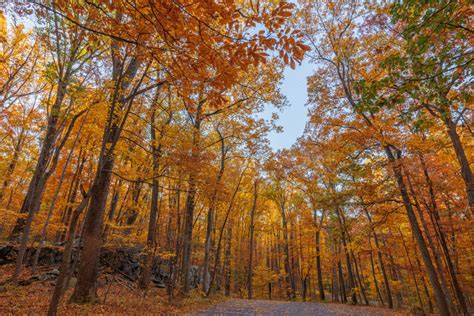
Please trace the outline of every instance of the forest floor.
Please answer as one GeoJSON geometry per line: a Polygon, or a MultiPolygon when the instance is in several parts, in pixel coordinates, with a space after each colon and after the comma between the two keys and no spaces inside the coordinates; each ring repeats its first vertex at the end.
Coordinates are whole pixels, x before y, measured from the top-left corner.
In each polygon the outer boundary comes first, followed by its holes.
{"type": "MultiPolygon", "coordinates": [[[[181,297],[169,303],[166,290],[151,286],[147,293],[138,290],[131,284],[120,278],[110,278],[105,286],[106,281],[102,275],[99,280],[98,296],[101,300],[101,304],[87,304],[83,305],[67,304],[67,299],[72,295],[72,288],[68,289],[58,311],[59,315],[184,315],[193,311],[202,310],[226,299],[221,296],[215,296],[208,298],[204,298],[198,293],[194,293],[187,297],[181,297]]],[[[29,285],[16,285],[6,282],[13,273],[13,265],[0,265],[0,315],[45,315],[47,311],[49,302],[54,288],[54,280],[33,282],[29,285]]],[[[31,277],[31,271],[25,268],[20,277],[20,281],[31,277]]]]}
{"type": "MultiPolygon", "coordinates": [[[[242,316],[251,315],[269,315],[274,316],[295,315],[407,315],[406,311],[396,311],[375,307],[352,306],[343,304],[297,302],[233,299],[228,300],[222,296],[213,296],[209,298],[203,298],[201,294],[196,292],[187,297],[181,297],[169,303],[166,290],[153,287],[146,293],[137,290],[133,284],[116,277],[100,275],[99,282],[98,295],[102,303],[79,305],[66,303],[72,292],[72,288],[68,289],[62,303],[59,308],[59,315],[188,315],[205,316],[238,315],[242,316]]],[[[54,280],[37,281],[27,285],[14,285],[7,282],[13,271],[13,264],[0,266],[0,315],[45,315],[54,287],[54,280]]],[[[28,280],[31,276],[31,269],[24,269],[19,280],[28,280]]],[[[44,272],[52,267],[44,267],[38,273],[44,272]]]]}

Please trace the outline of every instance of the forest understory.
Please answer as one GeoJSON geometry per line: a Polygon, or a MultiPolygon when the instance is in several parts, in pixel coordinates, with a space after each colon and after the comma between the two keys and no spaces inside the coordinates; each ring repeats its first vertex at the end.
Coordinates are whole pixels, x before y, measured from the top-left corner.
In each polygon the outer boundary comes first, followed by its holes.
{"type": "MultiPolygon", "coordinates": [[[[59,305],[57,313],[61,315],[184,315],[194,311],[199,311],[225,300],[225,297],[218,295],[206,298],[201,295],[193,293],[185,297],[178,297],[170,301],[167,296],[166,289],[153,287],[145,292],[138,289],[128,280],[122,276],[100,275],[98,291],[99,302],[88,304],[73,304],[65,301],[59,305]]],[[[21,281],[30,279],[33,275],[30,268],[26,268],[19,277],[20,285],[14,285],[10,284],[0,277],[0,315],[44,315],[48,309],[50,298],[54,290],[55,279],[33,282],[27,285],[21,285],[21,281]]],[[[14,265],[0,266],[0,275],[11,275],[14,270],[14,265]]],[[[58,268],[52,265],[39,268],[36,275],[43,275],[58,268]]],[[[72,292],[72,286],[66,290],[65,295],[70,296],[72,292]]]]}
{"type": "MultiPolygon", "coordinates": [[[[115,256],[113,250],[108,249],[108,258],[101,261],[104,266],[100,270],[98,278],[98,301],[94,303],[83,305],[65,302],[60,305],[57,311],[59,315],[191,315],[247,314],[251,310],[249,315],[262,314],[270,315],[278,312],[286,314],[291,311],[279,306],[283,304],[285,298],[281,297],[275,301],[270,300],[250,302],[242,299],[242,295],[224,296],[220,294],[215,294],[205,297],[203,292],[197,289],[186,295],[179,293],[171,299],[169,289],[169,281],[157,284],[144,291],[137,287],[132,272],[134,264],[133,260],[127,259],[123,260],[123,252],[115,256]]],[[[48,309],[49,299],[53,292],[59,273],[58,267],[62,248],[57,246],[44,249],[46,254],[39,259],[39,265],[33,271],[30,263],[26,265],[15,284],[11,283],[8,277],[0,278],[0,315],[41,315],[48,309]]],[[[391,310],[387,308],[365,307],[343,304],[331,304],[323,302],[318,310],[323,316],[327,310],[329,315],[384,315],[417,315],[416,311],[401,309],[391,310]]],[[[13,274],[15,268],[13,263],[17,249],[15,245],[0,246],[0,276],[8,276],[13,274]],[[11,249],[5,250],[6,246],[11,249]]],[[[70,296],[77,280],[74,273],[69,282],[65,295],[70,296]]],[[[311,309],[309,313],[297,313],[306,310],[299,308],[295,315],[315,315],[311,309]]],[[[314,302],[318,300],[314,294],[304,302],[314,302]]],[[[133,251],[125,251],[128,258],[133,251]]],[[[294,302],[303,302],[300,298],[294,302]]]]}

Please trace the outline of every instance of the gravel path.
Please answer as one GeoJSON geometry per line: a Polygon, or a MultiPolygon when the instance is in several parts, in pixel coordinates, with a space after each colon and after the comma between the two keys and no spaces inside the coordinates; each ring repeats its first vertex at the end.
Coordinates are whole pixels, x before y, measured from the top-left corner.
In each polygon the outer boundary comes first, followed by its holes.
{"type": "Polygon", "coordinates": [[[272,316],[323,315],[344,315],[351,316],[355,315],[359,316],[368,315],[403,315],[403,313],[382,308],[366,306],[354,306],[342,304],[317,303],[301,302],[272,301],[266,300],[255,300],[233,299],[213,306],[207,309],[197,312],[192,313],[189,315],[198,316],[236,316],[265,315],[272,316]]]}

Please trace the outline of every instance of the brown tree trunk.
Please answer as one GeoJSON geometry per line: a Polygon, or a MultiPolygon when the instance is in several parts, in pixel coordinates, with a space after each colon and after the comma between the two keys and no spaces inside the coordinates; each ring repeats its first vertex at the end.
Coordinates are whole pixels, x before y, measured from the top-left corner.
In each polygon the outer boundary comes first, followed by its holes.
{"type": "MultiPolygon", "coordinates": [[[[60,152],[66,141],[80,113],[73,117],[59,145],[54,145],[58,133],[57,126],[59,114],[52,116],[56,117],[53,123],[48,122],[48,126],[47,130],[46,139],[43,145],[38,163],[26,196],[21,209],[19,213],[27,213],[26,221],[22,218],[18,219],[12,234],[15,235],[14,232],[23,230],[22,232],[19,250],[17,256],[14,274],[11,281],[16,282],[23,265],[23,261],[26,253],[30,230],[35,216],[40,207],[42,195],[44,191],[47,180],[55,170],[60,152]]],[[[57,111],[59,112],[59,107],[57,111]]]]}
{"type": "MultiPolygon", "coordinates": [[[[36,250],[34,256],[32,267],[32,274],[36,274],[36,268],[41,251],[42,248],[45,242],[48,228],[53,212],[55,204],[62,186],[69,163],[78,140],[87,117],[88,112],[84,118],[74,140],[67,158],[62,171],[58,185],[55,192],[49,208],[47,217],[42,229],[41,234],[39,245],[36,250]]],[[[82,151],[82,147],[79,153],[80,158],[82,151]]]]}
{"type": "Polygon", "coordinates": [[[224,295],[229,297],[230,293],[231,271],[231,257],[232,237],[233,223],[230,219],[227,231],[225,244],[224,255],[224,266],[223,270],[224,274],[224,295]]]}
{"type": "Polygon", "coordinates": [[[253,202],[251,212],[250,232],[249,249],[249,257],[247,285],[248,293],[248,299],[253,299],[253,263],[254,241],[254,231],[255,215],[257,200],[258,192],[257,185],[258,179],[257,181],[257,177],[254,181],[254,189],[253,202]]]}
{"type": "MultiPolygon", "coordinates": [[[[147,289],[150,282],[156,250],[157,245],[156,241],[157,225],[157,221],[159,210],[158,206],[159,194],[158,179],[154,177],[156,177],[158,173],[153,172],[154,176],[152,183],[152,194],[151,203],[150,214],[147,237],[147,242],[145,252],[145,259],[142,271],[140,277],[138,286],[143,290],[147,289]]],[[[155,170],[155,158],[153,164],[155,170]]]]}
{"type": "Polygon", "coordinates": [[[418,254],[415,247],[414,252],[415,250],[415,257],[417,265],[418,271],[419,271],[421,275],[421,279],[423,286],[425,295],[427,300],[429,310],[430,314],[434,312],[433,305],[426,283],[424,275],[422,272],[422,269],[420,261],[418,257],[418,254]]]}
{"type": "Polygon", "coordinates": [[[356,285],[351,262],[349,251],[346,240],[346,231],[345,222],[342,211],[340,207],[336,207],[336,211],[341,231],[341,238],[346,259],[346,264],[348,272],[349,282],[348,286],[351,294],[351,303],[353,304],[357,304],[357,300],[356,293],[355,289],[356,285]]]}
{"type": "Polygon", "coordinates": [[[98,301],[96,290],[96,282],[98,271],[98,264],[100,253],[101,244],[102,244],[100,236],[102,232],[107,197],[111,178],[111,174],[114,164],[114,160],[112,155],[102,156],[102,166],[98,172],[91,190],[91,199],[84,223],[83,244],[83,248],[81,253],[77,283],[71,298],[71,302],[82,304],[98,301]]]}
{"type": "Polygon", "coordinates": [[[66,205],[62,213],[61,222],[65,225],[66,229],[58,234],[57,242],[64,240],[66,236],[66,231],[69,226],[70,217],[73,210],[73,204],[76,199],[77,193],[80,183],[80,174],[81,174],[87,157],[85,155],[82,157],[78,157],[78,160],[76,164],[76,169],[71,181],[68,192],[66,201],[67,201],[66,205]]]}
{"type": "Polygon", "coordinates": [[[420,155],[420,160],[429,192],[431,203],[431,217],[433,221],[433,225],[437,234],[440,244],[444,254],[447,268],[452,281],[453,286],[455,294],[460,306],[461,311],[464,315],[468,315],[468,310],[466,300],[457,277],[448,247],[446,240],[445,234],[440,222],[441,222],[436,201],[436,197],[434,191],[433,185],[426,165],[422,155],[420,155]]]}
{"type": "Polygon", "coordinates": [[[415,214],[413,210],[406,186],[404,181],[400,163],[401,153],[398,149],[396,152],[397,158],[395,158],[394,154],[389,146],[384,147],[388,159],[391,164],[391,167],[395,177],[408,217],[412,232],[422,256],[423,261],[435,295],[439,310],[441,315],[450,315],[449,308],[434,267],[427,247],[420,228],[415,214]]]}
{"type": "Polygon", "coordinates": [[[375,266],[373,256],[373,251],[370,239],[370,233],[368,238],[370,249],[370,258],[372,275],[374,283],[375,288],[377,293],[378,298],[382,306],[385,306],[381,293],[379,288],[377,279],[375,271],[375,266]]]}
{"type": "MultiPolygon", "coordinates": [[[[61,112],[61,107],[66,94],[66,89],[68,85],[70,77],[70,68],[59,81],[56,93],[56,99],[51,108],[50,113],[47,119],[47,125],[45,137],[42,143],[39,157],[31,180],[29,184],[27,193],[23,201],[19,214],[28,214],[26,220],[22,217],[18,218],[13,230],[10,235],[9,239],[15,239],[26,228],[28,232],[24,236],[28,237],[31,224],[34,216],[39,209],[42,195],[44,191],[46,182],[53,170],[47,170],[51,163],[51,159],[55,154],[56,145],[55,144],[58,137],[58,125],[61,112]]],[[[18,257],[22,261],[24,254],[20,246],[18,257]]]]}
{"type": "MultiPolygon", "coordinates": [[[[389,308],[392,309],[393,307],[393,302],[392,297],[391,290],[385,267],[385,266],[380,248],[379,242],[377,234],[373,228],[372,219],[369,212],[368,211],[367,207],[364,207],[364,210],[369,222],[371,232],[374,237],[375,244],[379,263],[384,281],[384,284],[386,292],[388,304],[389,308]]],[[[383,300],[382,303],[383,305],[383,300]]]]}
{"type": "MultiPolygon", "coordinates": [[[[114,149],[129,113],[133,100],[125,101],[123,94],[128,88],[138,71],[139,61],[133,57],[125,71],[123,71],[124,67],[120,63],[117,55],[119,51],[114,44],[112,46],[113,79],[116,83],[115,99],[110,108],[106,127],[104,131],[101,150],[96,175],[91,190],[91,199],[86,217],[84,222],[83,243],[83,248],[81,252],[77,283],[70,301],[77,303],[88,303],[97,301],[96,284],[98,272],[98,267],[101,245],[101,236],[103,229],[105,210],[112,172],[114,165],[114,149]],[[117,114],[117,110],[125,110],[125,115],[120,119],[117,114]]],[[[138,83],[134,90],[138,90],[138,83]]]]}
{"type": "Polygon", "coordinates": [[[67,235],[67,242],[64,249],[61,264],[59,269],[60,271],[49,305],[48,312],[48,316],[52,316],[57,315],[57,309],[66,289],[69,278],[69,275],[73,273],[73,270],[71,270],[71,257],[74,245],[76,233],[77,226],[80,216],[83,211],[87,206],[90,197],[89,192],[84,196],[82,201],[74,211],[72,216],[67,235]]]}
{"type": "Polygon", "coordinates": [[[453,303],[447,283],[446,279],[444,275],[443,267],[438,249],[435,244],[428,226],[425,220],[422,210],[412,186],[410,179],[410,177],[407,177],[409,188],[413,198],[415,206],[424,230],[428,243],[428,244],[432,251],[435,262],[435,266],[437,270],[440,281],[441,287],[444,293],[444,296],[452,314],[456,315],[456,310],[453,303]]]}
{"type": "Polygon", "coordinates": [[[115,187],[113,192],[112,199],[110,203],[107,221],[102,237],[103,243],[106,243],[108,234],[110,229],[110,226],[113,221],[117,207],[120,196],[120,189],[122,182],[121,178],[120,180],[116,181],[115,187]]]}
{"type": "MultiPolygon", "coordinates": [[[[183,249],[182,276],[183,274],[183,289],[184,293],[189,293],[190,289],[190,270],[192,258],[192,242],[193,226],[195,202],[195,198],[197,187],[195,170],[191,170],[189,175],[188,184],[188,192],[185,211],[184,222],[183,249]]],[[[192,160],[197,162],[199,160],[200,152],[201,125],[202,121],[202,110],[203,102],[199,100],[193,127],[193,135],[192,160]]]]}
{"type": "Polygon", "coordinates": [[[414,281],[417,295],[417,298],[421,308],[423,312],[424,310],[423,301],[422,301],[416,276],[415,274],[414,267],[410,258],[410,254],[409,253],[408,248],[403,237],[403,234],[399,227],[398,229],[400,236],[405,252],[407,258],[409,263],[410,269],[411,274],[414,281]]]}
{"type": "Polygon", "coordinates": [[[180,209],[181,201],[180,203],[181,197],[180,192],[181,194],[180,182],[178,182],[176,186],[176,203],[175,201],[176,208],[176,230],[175,237],[176,235],[175,244],[175,255],[170,262],[172,268],[171,274],[171,278],[170,283],[168,289],[168,300],[171,301],[174,297],[174,291],[176,286],[178,282],[178,271],[177,267],[180,267],[180,260],[181,246],[182,242],[180,231],[181,233],[181,213],[180,209]]]}
{"type": "Polygon", "coordinates": [[[206,232],[205,249],[203,269],[203,292],[207,293],[209,286],[210,277],[209,272],[209,268],[210,264],[212,235],[214,218],[214,214],[216,206],[218,194],[218,191],[225,168],[225,160],[226,152],[224,138],[221,133],[217,130],[219,137],[221,145],[221,155],[220,166],[215,185],[212,195],[211,200],[211,204],[207,216],[207,225],[206,232]]]}
{"type": "Polygon", "coordinates": [[[461,173],[465,186],[471,215],[474,215],[474,177],[462,143],[456,128],[456,125],[449,116],[448,117],[444,111],[440,114],[445,117],[444,122],[447,128],[447,131],[453,145],[459,165],[460,165],[461,173]]]}
{"type": "MultiPolygon", "coordinates": [[[[344,277],[342,267],[341,261],[339,258],[337,262],[338,276],[338,281],[340,292],[341,300],[343,303],[347,303],[347,299],[345,285],[344,277]]],[[[338,248],[337,254],[338,252],[338,257],[340,253],[340,247],[338,244],[337,248],[338,248]]]]}
{"type": "Polygon", "coordinates": [[[224,230],[228,221],[231,210],[232,210],[235,198],[239,190],[242,179],[246,169],[246,167],[242,172],[238,180],[238,182],[230,200],[222,226],[220,230],[219,235],[215,257],[214,266],[213,273],[212,271],[209,287],[206,296],[209,296],[216,277],[219,264],[220,256],[221,246],[224,230]]]}
{"type": "Polygon", "coordinates": [[[357,279],[361,295],[362,295],[362,299],[364,300],[365,305],[369,305],[364,285],[361,278],[361,275],[363,275],[362,267],[360,267],[360,272],[359,270],[359,266],[358,266],[356,258],[352,250],[350,251],[354,264],[356,277],[357,279]]]}
{"type": "Polygon", "coordinates": [[[161,130],[158,140],[156,136],[156,126],[155,109],[152,110],[150,129],[152,148],[152,173],[153,177],[152,184],[152,195],[148,230],[147,241],[146,256],[144,265],[139,282],[139,287],[145,290],[148,286],[150,281],[153,265],[157,245],[156,242],[157,220],[159,216],[159,209],[158,205],[159,195],[159,175],[160,161],[162,153],[162,144],[161,142],[164,136],[164,128],[171,122],[172,114],[169,115],[167,120],[161,130]]]}
{"type": "Polygon", "coordinates": [[[318,286],[320,301],[325,301],[325,294],[324,289],[322,272],[321,261],[321,250],[320,239],[321,231],[319,227],[318,227],[316,231],[316,266],[317,270],[318,286]]]}
{"type": "Polygon", "coordinates": [[[280,209],[282,221],[283,235],[284,242],[283,246],[284,254],[285,266],[286,280],[287,292],[287,296],[289,300],[294,300],[296,297],[296,292],[293,272],[290,263],[289,241],[288,234],[288,227],[286,217],[285,207],[285,203],[283,200],[280,204],[280,209]]]}

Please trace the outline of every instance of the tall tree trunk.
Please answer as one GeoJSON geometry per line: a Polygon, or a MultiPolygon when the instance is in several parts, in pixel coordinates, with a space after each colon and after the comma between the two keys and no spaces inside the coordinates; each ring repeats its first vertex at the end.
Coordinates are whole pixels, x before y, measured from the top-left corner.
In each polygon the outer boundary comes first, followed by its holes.
{"type": "Polygon", "coordinates": [[[52,116],[53,123],[48,122],[48,126],[45,140],[42,147],[41,154],[26,196],[21,209],[19,213],[28,213],[25,222],[22,217],[18,219],[12,234],[16,231],[20,231],[23,229],[21,237],[20,245],[16,260],[15,269],[12,279],[13,283],[16,281],[22,268],[24,258],[26,253],[30,230],[34,218],[40,207],[42,195],[44,191],[47,179],[49,178],[56,168],[60,152],[66,141],[74,125],[76,120],[80,115],[80,113],[73,117],[59,145],[54,145],[55,141],[58,137],[59,130],[57,128],[61,101],[58,106],[58,114],[52,116]]]}
{"type": "Polygon", "coordinates": [[[209,296],[216,277],[219,264],[220,256],[221,246],[224,230],[228,221],[231,210],[232,210],[235,198],[239,190],[242,179],[247,167],[241,172],[237,185],[233,193],[227,209],[225,217],[222,226],[220,230],[219,235],[215,257],[214,266],[213,273],[212,271],[209,287],[206,296],[209,296]]]}
{"type": "MultiPolygon", "coordinates": [[[[440,284],[428,250],[411,203],[401,168],[401,150],[400,150],[389,144],[385,143],[382,147],[386,154],[387,158],[391,165],[391,168],[398,186],[414,237],[421,254],[427,273],[435,295],[439,310],[442,315],[450,315],[449,308],[440,284]],[[395,150],[395,156],[393,151],[391,150],[395,150]]],[[[340,67],[336,66],[339,78],[344,88],[345,95],[351,106],[355,110],[359,113],[369,127],[373,128],[377,134],[383,136],[383,134],[377,127],[373,125],[370,119],[363,113],[357,110],[357,103],[353,97],[351,89],[349,88],[351,84],[347,79],[345,73],[341,72],[340,67]]],[[[470,191],[473,192],[472,199],[474,205],[474,191],[470,191]]],[[[472,172],[471,174],[471,189],[472,187],[472,172]]]]}
{"type": "Polygon", "coordinates": [[[160,130],[160,134],[157,140],[156,135],[156,122],[155,111],[153,108],[151,116],[151,124],[150,129],[152,148],[152,173],[153,177],[152,184],[152,195],[148,231],[147,240],[146,257],[142,273],[139,282],[139,287],[145,290],[148,286],[150,281],[153,265],[157,245],[156,242],[157,220],[159,216],[159,209],[158,205],[159,195],[159,175],[160,161],[162,153],[162,140],[164,136],[164,128],[171,122],[172,114],[169,115],[167,120],[160,130]]]}
{"type": "Polygon", "coordinates": [[[77,227],[78,222],[81,214],[85,208],[86,208],[90,198],[89,191],[83,198],[81,202],[74,211],[72,215],[67,235],[67,242],[64,249],[61,264],[59,269],[60,273],[57,280],[49,305],[48,312],[48,316],[52,316],[57,315],[57,310],[60,302],[66,290],[69,277],[73,272],[73,269],[71,269],[71,257],[73,250],[77,227]]]}
{"type": "Polygon", "coordinates": [[[223,270],[224,274],[224,295],[229,297],[230,293],[231,271],[231,257],[232,237],[233,223],[230,219],[227,231],[225,244],[224,255],[224,266],[223,270]]]}
{"type": "MultiPolygon", "coordinates": [[[[96,175],[92,186],[90,190],[91,199],[86,217],[84,221],[83,244],[83,248],[81,254],[78,275],[78,279],[70,302],[81,303],[86,303],[98,301],[96,290],[96,283],[98,272],[98,267],[101,245],[101,236],[103,229],[105,210],[114,164],[114,150],[134,99],[126,101],[123,93],[127,90],[138,71],[139,61],[133,57],[125,71],[123,71],[124,67],[120,63],[117,55],[119,52],[115,42],[112,46],[113,79],[116,83],[115,99],[110,108],[106,127],[104,131],[96,175]],[[118,110],[126,110],[122,118],[118,118],[118,110]]],[[[136,91],[140,83],[138,83],[134,90],[136,91]]]]}
{"type": "Polygon", "coordinates": [[[203,269],[203,292],[207,293],[209,286],[210,277],[209,273],[209,269],[211,257],[211,247],[213,226],[214,218],[214,214],[216,207],[218,192],[222,177],[224,173],[225,167],[225,158],[226,154],[224,138],[217,128],[217,130],[221,146],[221,153],[220,166],[216,181],[215,187],[214,187],[211,199],[211,204],[207,216],[207,225],[206,232],[205,249],[203,269]]]}
{"type": "Polygon", "coordinates": [[[120,179],[116,182],[115,187],[113,192],[112,199],[110,203],[107,221],[102,237],[103,243],[106,243],[111,224],[113,221],[117,207],[120,196],[120,188],[122,184],[122,180],[120,179]]]}
{"type": "Polygon", "coordinates": [[[111,178],[111,174],[114,164],[114,159],[112,155],[101,156],[102,163],[91,189],[91,199],[84,223],[83,244],[83,248],[81,253],[80,260],[77,283],[71,298],[71,302],[82,304],[83,303],[98,302],[96,290],[96,282],[98,271],[98,266],[101,244],[100,234],[102,233],[106,202],[111,178]]]}
{"type": "Polygon", "coordinates": [[[78,190],[81,182],[80,176],[84,167],[87,158],[85,154],[83,157],[78,157],[77,166],[74,174],[72,178],[70,186],[68,192],[66,201],[67,201],[66,205],[62,213],[61,221],[67,229],[59,231],[56,239],[58,243],[59,242],[65,240],[68,226],[69,227],[70,218],[73,211],[73,205],[75,202],[78,190]]]}
{"type": "Polygon", "coordinates": [[[320,239],[321,231],[319,226],[316,231],[316,237],[315,235],[316,241],[316,266],[317,270],[318,286],[320,301],[325,301],[325,294],[324,289],[322,272],[321,261],[321,250],[320,239]]]}
{"type": "Polygon", "coordinates": [[[403,234],[399,227],[398,229],[400,236],[405,252],[407,258],[409,263],[410,269],[411,274],[414,281],[417,295],[417,298],[420,305],[421,310],[424,311],[423,301],[422,301],[416,276],[414,269],[414,267],[410,258],[410,254],[409,253],[408,248],[403,237],[403,234]]]}
{"type": "MultiPolygon", "coordinates": [[[[58,196],[63,183],[68,166],[74,150],[77,142],[81,134],[82,129],[87,118],[89,111],[85,116],[80,126],[72,145],[63,168],[58,185],[55,192],[49,208],[47,217],[42,229],[41,233],[40,242],[35,252],[32,268],[32,273],[35,274],[36,272],[36,268],[41,251],[42,248],[45,242],[48,228],[58,196]]],[[[82,147],[79,154],[80,158],[82,151],[82,147]]]]}
{"type": "Polygon", "coordinates": [[[356,285],[351,262],[350,255],[346,240],[346,236],[347,232],[346,231],[345,222],[342,211],[338,205],[336,211],[341,231],[341,238],[346,259],[346,264],[348,272],[349,282],[348,286],[351,294],[351,304],[357,304],[357,300],[356,293],[355,289],[356,285]]]}
{"type": "Polygon", "coordinates": [[[284,242],[283,247],[284,253],[286,280],[287,291],[287,295],[288,299],[293,300],[296,298],[296,292],[293,272],[290,263],[289,241],[288,234],[288,228],[286,216],[285,206],[285,202],[283,200],[280,204],[280,209],[282,221],[283,234],[284,242]]]}
{"type": "MultiPolygon", "coordinates": [[[[195,197],[197,188],[196,177],[196,170],[191,170],[189,175],[188,184],[188,192],[185,211],[184,222],[183,251],[182,274],[184,279],[183,282],[183,289],[184,293],[189,293],[190,289],[190,272],[192,257],[192,241],[195,201],[195,197]]],[[[199,101],[194,121],[192,145],[192,160],[198,162],[200,154],[201,124],[202,122],[202,111],[203,101],[199,101]]]]}
{"type": "Polygon", "coordinates": [[[181,201],[180,203],[181,197],[181,191],[180,182],[178,182],[176,186],[176,203],[175,201],[176,208],[176,230],[175,237],[176,235],[175,244],[175,255],[171,262],[172,266],[172,270],[170,283],[168,291],[169,302],[174,298],[174,290],[178,282],[178,271],[177,267],[180,267],[180,261],[181,257],[180,257],[182,241],[181,230],[181,213],[180,209],[181,201]]]}
{"type": "MultiPolygon", "coordinates": [[[[54,170],[47,170],[51,163],[51,160],[55,154],[56,145],[55,145],[59,132],[58,127],[61,111],[61,107],[66,94],[66,90],[71,76],[68,70],[62,79],[59,80],[56,94],[56,98],[51,108],[47,121],[46,133],[42,143],[39,157],[31,180],[28,187],[27,193],[24,199],[19,214],[28,214],[26,220],[22,217],[18,218],[13,230],[10,235],[10,239],[15,239],[26,228],[28,233],[23,235],[28,237],[30,228],[24,226],[30,226],[35,214],[39,209],[42,195],[44,191],[46,182],[54,170]]],[[[18,258],[23,259],[23,255],[20,250],[18,258]]]]}
{"type": "Polygon", "coordinates": [[[365,289],[363,282],[361,278],[361,275],[363,275],[362,267],[360,267],[360,272],[359,270],[359,266],[358,266],[356,258],[352,250],[352,248],[350,252],[350,253],[352,257],[354,264],[356,276],[359,286],[360,292],[364,301],[365,305],[369,305],[365,289]]]}
{"type": "Polygon", "coordinates": [[[428,244],[432,251],[435,262],[436,267],[440,281],[441,287],[444,293],[444,296],[452,314],[457,314],[450,293],[445,276],[444,275],[443,267],[438,249],[432,237],[428,226],[425,220],[422,210],[411,183],[410,179],[411,178],[407,176],[408,185],[414,201],[415,207],[419,216],[423,228],[425,232],[426,237],[428,241],[428,244]]]}
{"type": "Polygon", "coordinates": [[[420,155],[420,160],[429,192],[431,204],[431,217],[433,220],[433,225],[437,234],[440,244],[444,254],[447,268],[452,281],[453,286],[455,294],[460,306],[461,311],[464,315],[468,315],[468,310],[466,300],[457,277],[446,240],[445,234],[443,229],[441,225],[441,220],[439,214],[434,191],[433,184],[430,177],[426,164],[422,155],[420,155]]]}
{"type": "Polygon", "coordinates": [[[382,306],[385,306],[380,290],[379,285],[378,287],[378,282],[375,271],[375,266],[373,256],[373,251],[370,239],[370,233],[368,237],[368,240],[370,248],[370,258],[372,275],[374,283],[375,288],[377,293],[378,298],[382,306]]]}
{"type": "Polygon", "coordinates": [[[468,204],[470,209],[471,215],[474,215],[474,177],[462,143],[456,128],[456,124],[452,120],[450,116],[446,112],[442,111],[441,115],[445,118],[444,122],[447,128],[447,131],[453,145],[459,165],[460,165],[461,173],[465,186],[468,200],[468,204]]]}
{"type": "Polygon", "coordinates": [[[425,278],[423,272],[422,274],[422,269],[421,265],[416,248],[415,249],[415,257],[417,265],[418,271],[420,271],[422,284],[423,284],[424,291],[426,298],[428,304],[429,312],[432,313],[434,312],[433,305],[428,288],[426,284],[425,278]]]}
{"type": "Polygon", "coordinates": [[[414,237],[421,253],[422,259],[436,298],[437,304],[441,315],[450,315],[449,308],[434,267],[428,250],[411,203],[406,186],[404,181],[400,163],[401,151],[396,150],[397,159],[391,149],[387,144],[384,148],[389,161],[397,183],[409,221],[412,231],[414,237]]]}
{"type": "Polygon", "coordinates": [[[69,30],[63,29],[60,30],[57,21],[57,15],[54,15],[55,29],[51,36],[56,36],[53,41],[56,45],[56,49],[55,54],[58,79],[55,98],[48,112],[46,131],[41,147],[37,163],[25,197],[20,210],[20,214],[27,214],[27,218],[19,217],[9,238],[14,239],[22,232],[19,250],[17,256],[14,275],[11,280],[16,281],[22,267],[25,255],[32,223],[35,215],[40,208],[41,200],[47,181],[55,170],[61,150],[65,143],[73,127],[76,120],[83,112],[76,114],[72,119],[66,132],[61,137],[62,127],[60,120],[65,110],[61,108],[74,72],[84,65],[84,63],[76,65],[80,58],[85,56],[82,51],[82,36],[78,33],[74,34],[76,39],[71,42],[64,45],[63,38],[58,34],[69,30]],[[73,71],[74,66],[80,67],[73,71]]]}
{"type": "Polygon", "coordinates": [[[249,249],[249,253],[248,276],[247,283],[248,295],[248,299],[253,299],[253,263],[254,241],[254,232],[255,214],[257,201],[258,191],[257,185],[258,181],[255,177],[254,184],[254,189],[253,202],[251,212],[250,232],[249,249]]]}
{"type": "MultiPolygon", "coordinates": [[[[364,207],[364,210],[369,222],[371,232],[374,237],[375,244],[379,263],[383,278],[387,297],[388,305],[391,310],[393,307],[393,302],[392,297],[391,290],[385,267],[385,266],[380,248],[378,236],[373,227],[372,220],[370,213],[368,211],[367,207],[364,207]]],[[[383,300],[382,303],[383,305],[383,300]]]]}
{"type": "MultiPolygon", "coordinates": [[[[338,259],[337,264],[338,272],[338,276],[339,274],[338,280],[340,292],[341,300],[343,303],[347,303],[347,299],[345,285],[344,277],[342,267],[341,261],[342,260],[338,259]]],[[[337,246],[338,250],[338,258],[340,254],[340,245],[337,246]]]]}
{"type": "MultiPolygon", "coordinates": [[[[147,237],[147,242],[145,252],[145,259],[142,272],[141,273],[138,286],[143,290],[147,289],[150,282],[156,250],[157,244],[156,240],[157,228],[157,221],[159,210],[158,204],[159,196],[159,188],[158,184],[157,173],[153,172],[154,176],[152,183],[152,194],[151,203],[150,214],[147,237]]],[[[153,163],[155,170],[155,157],[153,163]]]]}

